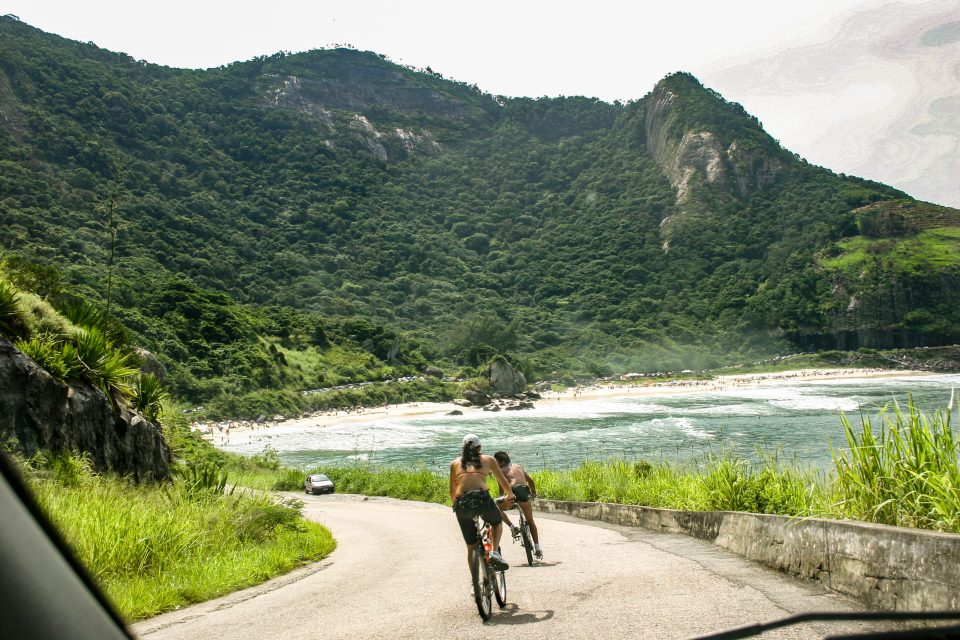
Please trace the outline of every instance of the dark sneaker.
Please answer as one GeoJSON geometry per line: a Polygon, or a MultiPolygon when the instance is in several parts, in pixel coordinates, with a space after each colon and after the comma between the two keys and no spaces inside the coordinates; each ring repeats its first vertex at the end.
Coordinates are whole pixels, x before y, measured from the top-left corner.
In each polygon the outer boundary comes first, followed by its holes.
{"type": "Polygon", "coordinates": [[[491,551],[490,554],[489,564],[497,571],[501,571],[509,569],[509,565],[501,556],[499,552],[495,551],[491,551]]]}

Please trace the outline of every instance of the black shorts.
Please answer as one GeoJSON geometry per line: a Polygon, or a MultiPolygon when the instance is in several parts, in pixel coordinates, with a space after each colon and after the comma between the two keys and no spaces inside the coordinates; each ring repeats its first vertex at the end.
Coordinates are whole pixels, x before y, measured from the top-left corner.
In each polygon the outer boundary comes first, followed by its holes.
{"type": "Polygon", "coordinates": [[[520,503],[527,502],[531,500],[531,492],[528,486],[524,484],[518,484],[511,487],[517,502],[520,503]]]}
{"type": "Polygon", "coordinates": [[[477,489],[463,494],[459,496],[453,508],[460,526],[464,541],[469,545],[476,544],[478,540],[476,528],[472,518],[477,515],[481,516],[485,522],[494,525],[502,522],[501,512],[487,490],[483,489],[477,489]]]}

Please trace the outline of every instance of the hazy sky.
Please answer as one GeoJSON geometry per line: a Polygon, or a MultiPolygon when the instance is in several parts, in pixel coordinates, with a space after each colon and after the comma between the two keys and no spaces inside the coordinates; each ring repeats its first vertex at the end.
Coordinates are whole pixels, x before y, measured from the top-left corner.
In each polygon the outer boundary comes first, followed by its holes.
{"type": "Polygon", "coordinates": [[[786,147],[832,169],[888,182],[918,197],[960,206],[960,74],[960,0],[710,0],[549,2],[488,0],[484,2],[335,0],[252,2],[167,1],[154,3],[106,1],[0,0],[0,13],[13,13],[32,26],[159,64],[205,68],[282,50],[294,52],[343,44],[388,55],[393,61],[431,69],[495,94],[532,96],[585,95],[609,100],[641,98],[668,72],[686,70],[757,116],[786,147]]]}

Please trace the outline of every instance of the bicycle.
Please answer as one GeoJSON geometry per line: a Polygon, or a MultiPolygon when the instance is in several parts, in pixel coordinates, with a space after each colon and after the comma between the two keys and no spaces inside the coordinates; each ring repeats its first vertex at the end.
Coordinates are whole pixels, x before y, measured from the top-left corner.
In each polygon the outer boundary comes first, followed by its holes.
{"type": "Polygon", "coordinates": [[[516,503],[515,506],[519,514],[519,522],[518,524],[519,534],[514,536],[514,542],[520,542],[525,551],[527,561],[529,566],[533,566],[534,558],[538,560],[542,560],[542,553],[535,550],[534,544],[530,530],[529,524],[524,516],[523,512],[516,503]]]}
{"type": "MultiPolygon", "coordinates": [[[[489,620],[492,614],[492,601],[494,596],[499,607],[503,608],[506,604],[506,579],[504,570],[495,570],[490,564],[490,559],[489,555],[492,550],[492,526],[477,515],[473,519],[477,532],[477,540],[472,558],[471,573],[474,596],[480,616],[484,621],[489,620]]],[[[502,497],[495,500],[502,503],[502,497]]]]}

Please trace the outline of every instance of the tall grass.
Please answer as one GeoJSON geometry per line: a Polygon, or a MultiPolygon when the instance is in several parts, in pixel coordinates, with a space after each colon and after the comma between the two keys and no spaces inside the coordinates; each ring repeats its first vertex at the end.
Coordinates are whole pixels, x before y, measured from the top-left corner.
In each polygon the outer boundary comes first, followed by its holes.
{"type": "Polygon", "coordinates": [[[950,424],[950,410],[939,411],[930,416],[919,412],[910,399],[905,413],[898,404],[881,414],[879,429],[864,415],[859,433],[844,416],[842,420],[849,451],[833,451],[837,494],[836,513],[843,516],[892,525],[960,531],[960,444],[952,432],[950,424]]]}
{"type": "Polygon", "coordinates": [[[822,474],[781,463],[773,456],[764,457],[758,464],[727,454],[711,457],[701,464],[684,465],[666,464],[652,465],[642,461],[612,460],[600,462],[584,462],[577,469],[566,471],[542,471],[535,474],[538,490],[542,497],[564,500],[617,503],[686,510],[723,510],[803,516],[813,515],[825,506],[827,493],[822,474]]]}
{"type": "Polygon", "coordinates": [[[224,477],[218,470],[200,470],[169,485],[135,485],[122,478],[94,475],[80,457],[57,456],[28,472],[30,484],[39,502],[126,619],[135,620],[254,585],[308,561],[318,560],[331,552],[336,544],[327,529],[301,519],[302,502],[289,500],[280,502],[267,495],[248,492],[223,493],[224,477]]]}

